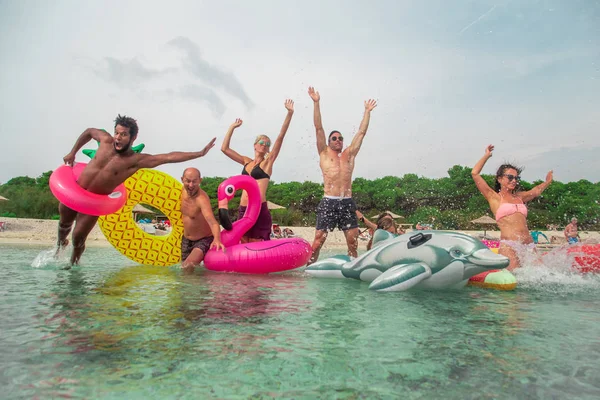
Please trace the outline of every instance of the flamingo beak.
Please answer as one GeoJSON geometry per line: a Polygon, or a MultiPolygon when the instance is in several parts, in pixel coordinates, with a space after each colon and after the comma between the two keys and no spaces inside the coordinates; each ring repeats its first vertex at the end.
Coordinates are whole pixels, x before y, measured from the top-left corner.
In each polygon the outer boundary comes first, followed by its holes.
{"type": "Polygon", "coordinates": [[[231,231],[233,227],[229,216],[228,205],[228,201],[225,197],[225,199],[219,200],[218,203],[218,215],[220,224],[225,230],[230,231],[231,231]]]}

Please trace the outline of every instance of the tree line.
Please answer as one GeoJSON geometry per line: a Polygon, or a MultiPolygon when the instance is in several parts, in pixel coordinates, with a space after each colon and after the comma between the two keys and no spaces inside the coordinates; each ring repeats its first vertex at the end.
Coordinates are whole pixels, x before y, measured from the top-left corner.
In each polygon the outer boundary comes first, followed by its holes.
{"type": "MultiPolygon", "coordinates": [[[[477,189],[471,177],[471,168],[457,165],[449,169],[447,177],[433,179],[406,173],[403,177],[387,176],[372,180],[357,177],[353,183],[353,196],[358,208],[368,217],[389,210],[404,217],[400,222],[430,224],[436,229],[482,229],[469,222],[484,215],[492,216],[487,202],[477,189]]],[[[528,222],[530,229],[546,230],[549,225],[565,226],[572,217],[577,217],[582,230],[600,230],[600,182],[594,183],[585,180],[565,183],[554,181],[541,196],[528,204],[529,211],[528,222]]],[[[0,216],[7,217],[58,219],[58,202],[49,190],[48,181],[52,171],[48,171],[36,178],[24,176],[14,178],[0,186],[0,194],[10,201],[0,201],[0,216]]],[[[270,182],[266,196],[271,202],[284,206],[284,210],[272,210],[274,223],[292,226],[314,226],[316,218],[315,213],[317,206],[323,195],[322,183],[306,182],[270,182]]],[[[213,209],[217,207],[216,190],[225,177],[204,177],[201,185],[211,198],[213,209]]],[[[230,204],[231,218],[236,219],[241,191],[230,204]]],[[[521,187],[526,191],[542,181],[529,182],[521,181],[521,187]]],[[[494,177],[490,175],[481,175],[493,187],[494,177]]]]}

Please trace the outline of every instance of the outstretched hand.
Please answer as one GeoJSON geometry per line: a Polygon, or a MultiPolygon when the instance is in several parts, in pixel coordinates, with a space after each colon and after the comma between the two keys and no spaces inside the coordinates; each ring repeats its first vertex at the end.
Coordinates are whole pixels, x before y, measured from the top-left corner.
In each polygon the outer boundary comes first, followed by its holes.
{"type": "Polygon", "coordinates": [[[551,183],[553,180],[553,170],[552,170],[548,172],[546,176],[545,182],[547,183],[551,183]]]}
{"type": "Polygon", "coordinates": [[[494,145],[491,145],[491,144],[487,146],[485,152],[485,156],[492,157],[492,153],[494,149],[494,145]]]}
{"type": "Polygon", "coordinates": [[[76,156],[72,153],[70,153],[63,157],[63,159],[64,163],[68,165],[73,166],[75,161],[76,156]]]}
{"type": "Polygon", "coordinates": [[[231,124],[232,129],[233,128],[237,128],[239,127],[243,124],[243,120],[239,118],[237,118],[234,123],[231,124]]]}
{"type": "Polygon", "coordinates": [[[370,100],[365,101],[365,110],[370,112],[371,111],[377,106],[377,101],[373,99],[368,99],[370,100]]]}
{"type": "Polygon", "coordinates": [[[216,137],[215,136],[200,152],[200,156],[198,157],[201,157],[205,156],[212,147],[214,147],[216,139],[216,137]]]}
{"type": "Polygon", "coordinates": [[[284,104],[285,108],[289,111],[293,112],[294,110],[294,101],[290,99],[287,99],[284,104]]]}
{"type": "Polygon", "coordinates": [[[225,246],[222,244],[220,240],[214,239],[211,244],[210,247],[210,249],[214,249],[216,251],[220,250],[225,251],[225,246]]]}
{"type": "Polygon", "coordinates": [[[320,101],[320,95],[318,91],[315,91],[314,87],[309,87],[308,90],[309,95],[315,103],[320,101]]]}

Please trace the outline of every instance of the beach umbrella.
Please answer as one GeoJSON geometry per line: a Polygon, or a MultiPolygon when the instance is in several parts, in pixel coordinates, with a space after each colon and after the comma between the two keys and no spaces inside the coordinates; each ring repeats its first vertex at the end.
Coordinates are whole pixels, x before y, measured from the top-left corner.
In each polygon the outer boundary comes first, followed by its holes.
{"type": "MultiPolygon", "coordinates": [[[[392,218],[395,219],[404,218],[403,216],[396,214],[388,210],[385,211],[385,212],[391,215],[392,218]]],[[[380,214],[378,214],[371,217],[372,218],[378,218],[380,214]]]]}
{"type": "Polygon", "coordinates": [[[150,214],[154,215],[157,213],[145,207],[140,204],[136,204],[132,210],[133,215],[134,213],[135,220],[137,223],[137,218],[139,214],[150,214]]]}
{"type": "Polygon", "coordinates": [[[0,201],[8,201],[8,199],[2,196],[0,196],[0,201]]]}
{"type": "MultiPolygon", "coordinates": [[[[486,215],[485,215],[469,222],[481,225],[496,225],[496,221],[492,218],[486,215]]],[[[484,237],[486,234],[486,230],[484,226],[484,237]]]]}
{"type": "Polygon", "coordinates": [[[269,210],[282,209],[286,209],[286,207],[273,203],[269,201],[267,201],[267,206],[269,210]]]}
{"type": "Polygon", "coordinates": [[[137,204],[137,206],[136,204],[132,210],[132,213],[155,214],[157,213],[145,207],[140,204],[137,204]]]}

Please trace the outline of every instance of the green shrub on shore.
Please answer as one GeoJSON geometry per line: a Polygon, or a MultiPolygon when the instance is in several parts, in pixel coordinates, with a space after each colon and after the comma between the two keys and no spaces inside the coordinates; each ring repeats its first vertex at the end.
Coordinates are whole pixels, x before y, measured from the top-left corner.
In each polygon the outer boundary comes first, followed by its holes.
{"type": "MultiPolygon", "coordinates": [[[[401,177],[387,176],[373,180],[357,177],[353,183],[353,197],[359,208],[368,218],[385,210],[390,210],[405,217],[398,222],[430,224],[436,229],[479,229],[483,228],[468,222],[483,215],[491,215],[488,204],[473,183],[470,168],[456,165],[449,169],[447,177],[435,179],[408,174],[401,177]]],[[[572,217],[577,217],[581,230],[600,230],[600,183],[593,183],[586,180],[574,182],[553,182],[541,196],[528,204],[529,212],[528,224],[531,230],[546,230],[548,225],[565,226],[572,217]]],[[[58,202],[49,190],[48,181],[52,171],[48,171],[36,178],[24,176],[14,178],[0,186],[0,194],[10,201],[0,201],[0,216],[5,217],[56,219],[58,202]]],[[[315,211],[323,195],[322,183],[307,182],[270,182],[267,194],[268,200],[286,208],[272,211],[273,222],[281,225],[294,226],[314,226],[316,219],[315,211]]],[[[202,188],[211,196],[211,204],[216,212],[217,204],[216,193],[218,186],[225,178],[221,177],[203,177],[202,188]]],[[[235,221],[241,195],[239,190],[235,197],[229,204],[230,217],[235,221]]],[[[526,190],[539,183],[522,181],[521,185],[526,190]]],[[[484,175],[489,184],[493,184],[494,176],[484,175]]]]}

